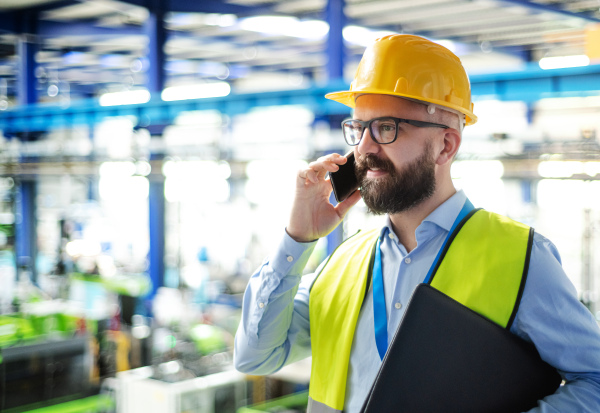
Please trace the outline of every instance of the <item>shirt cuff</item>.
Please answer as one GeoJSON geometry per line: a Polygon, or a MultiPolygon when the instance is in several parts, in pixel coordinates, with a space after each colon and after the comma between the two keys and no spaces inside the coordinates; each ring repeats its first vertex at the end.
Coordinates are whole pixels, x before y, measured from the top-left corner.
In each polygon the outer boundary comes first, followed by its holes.
{"type": "Polygon", "coordinates": [[[298,242],[291,238],[285,230],[283,238],[278,248],[275,252],[271,259],[271,264],[274,271],[280,274],[295,275],[301,275],[317,243],[317,240],[309,242],[298,242]]]}

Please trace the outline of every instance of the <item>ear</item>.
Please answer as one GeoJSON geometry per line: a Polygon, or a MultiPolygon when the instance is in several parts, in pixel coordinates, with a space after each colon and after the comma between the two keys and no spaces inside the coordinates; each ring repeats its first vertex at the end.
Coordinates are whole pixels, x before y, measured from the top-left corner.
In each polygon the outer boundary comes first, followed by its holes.
{"type": "Polygon", "coordinates": [[[449,128],[442,130],[444,131],[443,138],[443,146],[436,159],[436,165],[443,165],[449,163],[451,163],[459,149],[462,139],[461,135],[459,131],[453,128],[449,128]]]}

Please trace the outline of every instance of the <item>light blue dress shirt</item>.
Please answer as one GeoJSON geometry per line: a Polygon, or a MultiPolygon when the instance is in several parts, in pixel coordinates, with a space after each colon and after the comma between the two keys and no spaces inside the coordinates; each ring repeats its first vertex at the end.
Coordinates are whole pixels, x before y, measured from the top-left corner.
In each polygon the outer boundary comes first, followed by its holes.
{"type": "MultiPolygon", "coordinates": [[[[566,382],[556,393],[545,398],[531,412],[600,412],[600,328],[591,313],[578,300],[576,290],[562,269],[558,252],[550,241],[535,233],[528,276],[518,312],[510,331],[520,337],[535,344],[542,358],[558,369],[566,382]]],[[[309,290],[320,268],[313,274],[301,275],[316,243],[297,243],[286,234],[275,254],[268,258],[251,278],[244,296],[242,320],[235,339],[234,363],[237,369],[247,373],[260,375],[273,373],[285,365],[310,356],[309,290]]],[[[454,221],[466,199],[466,195],[459,191],[429,215],[416,230],[417,247],[409,253],[394,234],[389,221],[380,234],[389,341],[393,337],[414,289],[424,278],[454,221]]],[[[372,294],[368,293],[360,313],[352,346],[346,393],[345,412],[352,413],[359,411],[381,364],[375,342],[372,303],[372,294]]]]}

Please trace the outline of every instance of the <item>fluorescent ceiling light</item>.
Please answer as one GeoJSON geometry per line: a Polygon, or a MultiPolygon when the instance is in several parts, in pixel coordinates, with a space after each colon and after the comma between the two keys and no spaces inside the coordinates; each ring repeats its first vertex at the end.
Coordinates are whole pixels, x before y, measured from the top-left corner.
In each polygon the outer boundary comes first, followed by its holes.
{"type": "Polygon", "coordinates": [[[502,162],[498,160],[467,160],[463,161],[457,161],[452,164],[451,174],[453,179],[502,179],[504,172],[504,168],[502,162]]]}
{"type": "Polygon", "coordinates": [[[592,177],[596,176],[596,175],[600,174],[600,162],[586,162],[584,165],[584,172],[588,175],[592,177]]]}
{"type": "Polygon", "coordinates": [[[329,26],[326,22],[319,20],[311,20],[307,21],[302,21],[297,24],[290,29],[289,35],[300,38],[311,39],[319,39],[323,38],[328,34],[329,30],[329,26]]]}
{"type": "Polygon", "coordinates": [[[545,161],[539,163],[538,168],[538,172],[540,176],[547,178],[568,178],[574,175],[578,174],[582,174],[584,171],[583,163],[578,161],[545,161]]]}
{"type": "Polygon", "coordinates": [[[99,173],[101,177],[106,178],[118,178],[130,177],[134,175],[136,171],[136,165],[132,162],[125,161],[121,162],[104,162],[100,165],[99,169],[99,173]]]}
{"type": "Polygon", "coordinates": [[[199,110],[195,111],[186,111],[180,112],[174,121],[174,124],[180,126],[201,126],[205,128],[214,128],[222,126],[224,122],[223,116],[220,111],[212,110],[199,110]]]}
{"type": "Polygon", "coordinates": [[[162,101],[171,101],[203,98],[220,97],[229,95],[231,88],[227,82],[213,82],[209,83],[190,85],[175,86],[164,89],[161,95],[162,101]]]}
{"type": "Polygon", "coordinates": [[[134,90],[119,92],[112,92],[103,94],[100,98],[99,102],[101,106],[114,106],[119,105],[140,104],[145,103],[149,101],[151,96],[148,90],[141,89],[139,90],[134,90]]]}
{"type": "Polygon", "coordinates": [[[388,31],[375,31],[359,26],[351,26],[353,25],[344,27],[343,34],[344,40],[350,43],[366,47],[370,45],[378,38],[389,35],[396,34],[396,32],[388,31]]]}
{"type": "Polygon", "coordinates": [[[178,178],[193,177],[193,179],[197,179],[199,177],[210,177],[216,179],[220,179],[227,180],[231,175],[231,168],[228,162],[224,161],[214,162],[216,161],[166,161],[163,166],[162,171],[165,176],[171,178],[178,178]]]}
{"type": "Polygon", "coordinates": [[[585,55],[573,55],[571,56],[564,56],[550,57],[542,58],[539,62],[539,67],[545,70],[571,67],[575,67],[588,66],[590,62],[589,56],[585,55]]]}
{"type": "Polygon", "coordinates": [[[256,16],[247,18],[241,21],[240,26],[242,29],[272,35],[279,35],[309,39],[321,39],[325,37],[329,31],[329,25],[325,21],[317,20],[311,20],[301,21],[295,17],[287,16],[256,16]]]}
{"type": "Polygon", "coordinates": [[[457,54],[457,48],[455,42],[454,42],[450,40],[443,39],[441,40],[431,40],[445,47],[455,54],[457,54]]]}
{"type": "Polygon", "coordinates": [[[298,23],[298,19],[290,16],[255,16],[244,19],[240,23],[240,27],[245,30],[258,32],[268,34],[284,34],[288,29],[290,27],[298,23]]]}

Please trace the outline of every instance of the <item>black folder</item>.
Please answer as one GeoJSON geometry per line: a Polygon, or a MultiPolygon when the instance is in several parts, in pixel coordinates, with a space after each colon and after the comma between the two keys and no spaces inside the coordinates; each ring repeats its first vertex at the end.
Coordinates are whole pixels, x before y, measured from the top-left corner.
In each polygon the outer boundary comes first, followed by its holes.
{"type": "Polygon", "coordinates": [[[562,380],[557,371],[541,359],[535,347],[496,324],[426,284],[420,284],[413,294],[400,325],[389,347],[380,369],[360,413],[455,413],[500,413],[523,412],[536,406],[538,400],[556,391],[562,380]]]}

